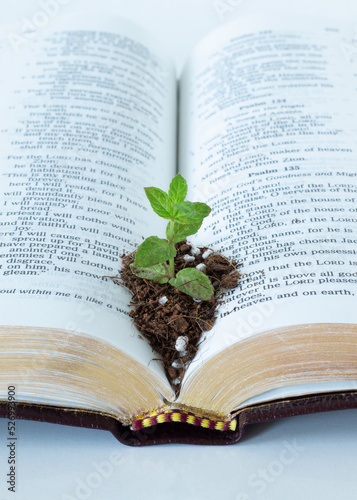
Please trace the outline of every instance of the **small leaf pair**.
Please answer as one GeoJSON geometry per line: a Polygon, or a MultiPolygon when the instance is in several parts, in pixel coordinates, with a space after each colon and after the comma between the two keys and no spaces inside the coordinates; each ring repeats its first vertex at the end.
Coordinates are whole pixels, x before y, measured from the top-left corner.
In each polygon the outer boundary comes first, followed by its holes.
{"type": "Polygon", "coordinates": [[[145,192],[153,210],[162,218],[170,220],[166,229],[166,236],[170,243],[177,243],[189,236],[196,233],[201,226],[204,218],[209,215],[211,209],[204,203],[184,201],[187,194],[187,184],[184,178],[179,174],[171,181],[168,194],[158,188],[152,187],[145,188],[145,192]]]}
{"type": "Polygon", "coordinates": [[[214,291],[211,283],[208,277],[200,271],[194,268],[187,268],[182,270],[177,273],[176,278],[169,279],[167,264],[160,264],[145,268],[136,268],[134,264],[131,264],[132,273],[141,278],[151,280],[163,285],[169,281],[169,284],[194,298],[202,300],[209,300],[212,296],[214,291]]]}
{"type": "Polygon", "coordinates": [[[187,184],[184,178],[179,173],[171,182],[168,193],[166,193],[159,188],[151,187],[144,188],[147,197],[155,213],[165,219],[171,219],[174,215],[174,209],[172,209],[172,204],[183,202],[187,194],[187,184]]]}

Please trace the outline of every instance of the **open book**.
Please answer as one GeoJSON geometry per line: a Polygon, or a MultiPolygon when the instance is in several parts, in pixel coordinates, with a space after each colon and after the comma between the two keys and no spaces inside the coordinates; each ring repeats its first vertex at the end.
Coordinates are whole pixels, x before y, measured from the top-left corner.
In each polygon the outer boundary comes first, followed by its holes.
{"type": "Polygon", "coordinates": [[[147,33],[123,20],[69,18],[50,30],[25,37],[6,31],[1,43],[4,70],[1,75],[0,251],[0,382],[1,416],[8,416],[8,395],[10,390],[17,417],[110,429],[123,443],[138,444],[165,442],[235,442],[246,423],[305,412],[357,406],[357,186],[356,67],[350,59],[351,34],[345,27],[327,23],[247,20],[223,26],[200,43],[190,56],[178,85],[173,64],[147,33]],[[129,316],[130,293],[102,277],[117,274],[122,253],[133,251],[145,236],[164,234],[165,223],[153,216],[142,188],[156,185],[165,190],[178,170],[188,180],[190,199],[207,203],[213,210],[192,243],[210,246],[243,264],[241,287],[228,292],[213,329],[205,333],[195,358],[186,371],[178,399],[157,356],[136,331],[129,316]],[[159,422],[187,422],[157,425],[149,436],[139,430],[159,422]]]}

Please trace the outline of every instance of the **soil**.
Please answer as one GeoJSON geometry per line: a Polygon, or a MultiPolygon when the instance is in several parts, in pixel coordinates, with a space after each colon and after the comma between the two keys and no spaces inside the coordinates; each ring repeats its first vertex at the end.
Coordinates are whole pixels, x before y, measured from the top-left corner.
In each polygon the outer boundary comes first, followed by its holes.
{"type": "Polygon", "coordinates": [[[131,271],[129,266],[134,261],[135,252],[122,256],[122,266],[119,276],[111,277],[114,282],[129,289],[133,296],[130,304],[134,308],[129,312],[136,326],[141,333],[149,342],[153,349],[162,356],[166,373],[177,395],[185,372],[195,355],[203,332],[210,330],[213,326],[216,318],[218,305],[224,300],[224,289],[231,289],[236,287],[241,275],[237,269],[238,264],[218,253],[210,250],[206,247],[193,247],[186,241],[176,244],[175,271],[177,272],[187,267],[196,267],[199,263],[206,266],[203,271],[209,276],[215,290],[213,298],[208,301],[197,301],[168,284],[162,284],[136,277],[131,271]],[[181,351],[177,350],[181,341],[181,351]],[[178,337],[185,337],[180,339],[176,344],[178,337]]]}

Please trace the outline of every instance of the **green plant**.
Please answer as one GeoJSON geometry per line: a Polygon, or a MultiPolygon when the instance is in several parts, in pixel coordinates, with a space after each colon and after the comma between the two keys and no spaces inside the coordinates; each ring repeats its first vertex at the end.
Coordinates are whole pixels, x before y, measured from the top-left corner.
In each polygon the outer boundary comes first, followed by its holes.
{"type": "Polygon", "coordinates": [[[146,195],[155,213],[161,217],[169,220],[166,230],[166,239],[161,239],[156,236],[149,236],[137,249],[134,262],[130,267],[133,274],[141,278],[151,280],[161,284],[167,283],[198,300],[208,300],[212,298],[214,290],[209,278],[201,271],[195,268],[184,268],[175,275],[174,260],[177,252],[174,244],[183,241],[187,236],[195,234],[201,226],[204,218],[209,215],[211,209],[204,203],[184,201],[187,194],[187,184],[184,178],[179,174],[173,178],[167,194],[159,188],[151,187],[144,188],[146,195]]]}

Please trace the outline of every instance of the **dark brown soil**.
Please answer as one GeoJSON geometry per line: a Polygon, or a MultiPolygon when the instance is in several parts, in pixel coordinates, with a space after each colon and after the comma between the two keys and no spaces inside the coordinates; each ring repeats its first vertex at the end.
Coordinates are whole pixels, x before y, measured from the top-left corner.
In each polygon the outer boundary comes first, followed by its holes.
{"type": "Polygon", "coordinates": [[[137,277],[132,274],[129,266],[134,260],[135,252],[122,256],[122,266],[119,276],[111,277],[114,282],[126,286],[131,292],[133,297],[130,303],[133,307],[130,314],[136,326],[144,337],[149,341],[153,349],[162,356],[165,369],[168,377],[178,394],[184,374],[189,364],[195,356],[202,333],[211,329],[215,321],[217,307],[222,300],[224,288],[235,288],[241,275],[237,269],[237,263],[228,259],[219,253],[213,252],[205,258],[202,257],[208,249],[204,247],[193,247],[185,241],[176,244],[177,254],[175,258],[175,272],[188,267],[195,267],[202,262],[207,267],[204,271],[210,278],[215,290],[215,296],[209,301],[196,301],[189,296],[174,288],[169,284],[160,284],[137,277]],[[176,340],[181,336],[188,337],[187,347],[182,351],[177,351],[176,340]],[[195,259],[190,261],[184,259],[185,254],[195,259]]]}

